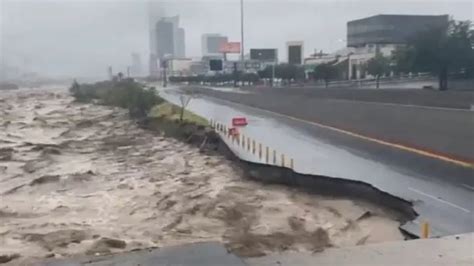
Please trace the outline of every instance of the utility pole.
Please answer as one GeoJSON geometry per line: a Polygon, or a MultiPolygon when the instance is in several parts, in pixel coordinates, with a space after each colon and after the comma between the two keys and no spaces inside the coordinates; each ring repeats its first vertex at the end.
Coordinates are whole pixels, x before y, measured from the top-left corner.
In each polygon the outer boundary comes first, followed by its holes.
{"type": "Polygon", "coordinates": [[[241,16],[241,59],[242,67],[244,67],[244,52],[245,48],[244,41],[244,5],[243,0],[240,0],[241,16]]]}
{"type": "Polygon", "coordinates": [[[275,75],[275,70],[276,60],[275,60],[272,65],[272,76],[271,83],[271,87],[274,87],[275,75]]]}
{"type": "Polygon", "coordinates": [[[167,86],[167,73],[168,63],[167,59],[163,59],[162,63],[163,73],[163,87],[166,88],[167,86]]]}

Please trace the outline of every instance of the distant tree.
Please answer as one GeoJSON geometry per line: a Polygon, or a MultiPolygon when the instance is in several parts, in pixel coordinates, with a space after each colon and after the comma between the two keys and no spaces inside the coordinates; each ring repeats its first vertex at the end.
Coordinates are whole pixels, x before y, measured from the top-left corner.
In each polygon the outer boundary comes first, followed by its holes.
{"type": "Polygon", "coordinates": [[[418,34],[410,40],[407,47],[401,48],[394,52],[394,58],[396,69],[413,72],[431,72],[438,77],[440,91],[448,89],[448,74],[451,72],[457,73],[463,71],[468,73],[472,71],[474,56],[473,52],[474,40],[474,32],[470,21],[462,21],[456,22],[452,20],[446,25],[418,34]]]}
{"type": "Polygon", "coordinates": [[[327,89],[330,80],[336,78],[337,76],[337,69],[333,64],[329,63],[323,63],[325,64],[320,64],[315,67],[314,70],[313,74],[313,78],[317,80],[322,80],[325,82],[325,86],[327,89]]]}
{"type": "Polygon", "coordinates": [[[390,59],[386,57],[384,57],[381,53],[377,53],[375,57],[371,58],[366,64],[365,68],[368,73],[376,78],[376,87],[378,90],[380,81],[380,77],[390,72],[390,59]]]}
{"type": "Polygon", "coordinates": [[[70,90],[70,91],[73,95],[77,94],[80,90],[80,86],[76,79],[74,79],[72,84],[69,90],[70,90]]]}
{"type": "Polygon", "coordinates": [[[273,67],[271,66],[267,66],[262,70],[258,71],[258,74],[261,79],[271,79],[272,77],[273,67]]]}
{"type": "MultiPolygon", "coordinates": [[[[292,80],[295,80],[304,79],[304,69],[301,67],[296,65],[288,64],[280,64],[275,66],[275,77],[286,81],[290,84],[292,80]]],[[[267,73],[267,75],[272,75],[271,71],[273,70],[270,67],[267,73]]]]}
{"type": "Polygon", "coordinates": [[[124,75],[122,72],[120,72],[116,75],[118,76],[118,80],[121,81],[123,79],[124,75]]]}
{"type": "Polygon", "coordinates": [[[250,84],[252,84],[257,82],[261,79],[260,78],[257,74],[253,73],[242,73],[240,77],[240,81],[247,82],[250,84]]]}
{"type": "Polygon", "coordinates": [[[392,53],[392,57],[394,64],[393,69],[395,73],[408,73],[414,71],[415,55],[416,52],[414,48],[410,46],[402,46],[393,51],[392,53]]]}

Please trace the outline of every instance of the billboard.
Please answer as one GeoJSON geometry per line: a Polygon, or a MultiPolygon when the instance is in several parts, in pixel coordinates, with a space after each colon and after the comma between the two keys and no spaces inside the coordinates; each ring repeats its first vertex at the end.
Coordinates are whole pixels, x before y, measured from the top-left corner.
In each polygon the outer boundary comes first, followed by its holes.
{"type": "Polygon", "coordinates": [[[211,59],[209,62],[211,72],[212,71],[222,71],[223,69],[223,61],[219,59],[211,59]]]}
{"type": "Polygon", "coordinates": [[[220,44],[219,51],[219,52],[224,53],[234,53],[239,54],[241,50],[240,51],[241,46],[240,42],[223,42],[220,44]]]}
{"type": "Polygon", "coordinates": [[[250,52],[250,59],[253,60],[269,62],[276,62],[277,60],[277,49],[251,49],[250,52]]]}
{"type": "Polygon", "coordinates": [[[262,67],[262,63],[258,61],[252,60],[245,61],[243,65],[241,61],[225,61],[224,64],[224,70],[228,72],[232,72],[234,69],[234,64],[236,64],[237,70],[241,71],[245,69],[249,70],[253,70],[257,71],[261,69],[262,67]]]}
{"type": "Polygon", "coordinates": [[[290,64],[297,65],[301,65],[303,60],[303,54],[302,49],[303,51],[302,45],[288,45],[288,63],[290,64]]]}

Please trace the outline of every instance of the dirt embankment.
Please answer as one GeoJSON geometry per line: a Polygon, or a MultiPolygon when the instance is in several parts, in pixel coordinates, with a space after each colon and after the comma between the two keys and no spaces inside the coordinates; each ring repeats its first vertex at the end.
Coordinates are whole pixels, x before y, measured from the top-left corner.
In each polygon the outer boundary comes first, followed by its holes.
{"type": "Polygon", "coordinates": [[[381,208],[357,201],[311,195],[292,188],[258,183],[245,178],[243,171],[223,157],[200,152],[197,148],[155,132],[141,129],[129,119],[125,110],[87,104],[75,104],[66,93],[19,91],[0,93],[0,263],[9,262],[15,264],[37,258],[70,256],[80,254],[97,255],[149,247],[158,247],[203,241],[222,241],[231,250],[242,256],[257,256],[285,250],[304,251],[317,251],[329,246],[347,246],[402,239],[395,215],[381,208]]]}

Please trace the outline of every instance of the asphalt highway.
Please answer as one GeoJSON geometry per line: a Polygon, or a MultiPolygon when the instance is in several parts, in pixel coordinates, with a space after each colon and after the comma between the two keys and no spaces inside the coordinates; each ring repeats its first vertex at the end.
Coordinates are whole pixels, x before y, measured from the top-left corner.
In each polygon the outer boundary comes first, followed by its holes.
{"type": "MultiPolygon", "coordinates": [[[[336,99],[324,96],[311,96],[296,92],[292,94],[268,91],[264,93],[241,93],[204,89],[195,89],[206,95],[266,110],[291,117],[340,129],[374,139],[380,140],[397,145],[401,145],[448,159],[468,163],[474,162],[474,112],[469,110],[463,110],[435,107],[424,105],[420,106],[402,105],[391,103],[381,103],[391,99],[391,94],[379,94],[373,97],[381,102],[357,101],[336,99]]],[[[418,95],[418,91],[413,91],[413,95],[418,95]]],[[[405,96],[410,99],[410,94],[405,96]]],[[[461,97],[456,95],[456,99],[461,97]]]]}
{"type": "Polygon", "coordinates": [[[350,88],[330,88],[326,89],[310,87],[277,88],[263,87],[250,87],[243,90],[259,94],[269,94],[288,95],[292,96],[299,95],[308,98],[328,99],[339,100],[346,100],[359,102],[380,103],[403,105],[420,106],[445,108],[466,109],[470,109],[474,102],[474,90],[461,91],[457,90],[440,91],[434,90],[408,89],[378,89],[350,88]]]}
{"type": "MultiPolygon", "coordinates": [[[[415,235],[419,235],[421,222],[426,221],[430,222],[433,235],[440,236],[471,232],[474,232],[474,170],[468,162],[473,150],[459,148],[442,151],[450,156],[440,155],[405,146],[390,145],[391,143],[342,129],[319,122],[254,106],[258,102],[247,103],[241,99],[251,99],[254,94],[220,92],[205,90],[200,98],[192,100],[188,108],[197,114],[229,126],[232,118],[236,116],[243,116],[249,118],[249,125],[241,130],[241,134],[250,137],[258,143],[278,151],[278,159],[281,153],[285,154],[288,162],[291,157],[294,161],[294,169],[299,172],[315,174],[363,181],[391,194],[414,202],[416,211],[420,214],[418,219],[404,226],[406,230],[415,235]]],[[[245,160],[265,163],[265,156],[260,158],[238,144],[229,143],[235,153],[245,160]]],[[[454,119],[456,123],[462,123],[462,119],[469,118],[470,112],[464,111],[456,122],[456,115],[448,114],[448,122],[454,119]]],[[[381,128],[396,123],[380,117],[373,129],[381,128]]],[[[295,103],[300,110],[306,110],[309,115],[315,108],[305,105],[304,98],[295,103]]],[[[168,100],[179,103],[179,96],[174,92],[164,94],[168,100]]],[[[272,104],[274,97],[267,97],[267,99],[257,98],[267,104],[272,104]]],[[[464,140],[470,139],[472,135],[464,134],[464,140]]],[[[381,116],[382,111],[378,110],[375,115],[381,116]]],[[[464,146],[470,147],[470,142],[464,142],[464,146]]],[[[345,116],[351,116],[354,112],[349,111],[345,116]]],[[[326,114],[332,114],[331,109],[326,114]]],[[[422,134],[419,139],[425,139],[422,134]]],[[[449,134],[443,137],[449,139],[449,134]]],[[[281,163],[279,158],[277,164],[281,163]]],[[[439,133],[438,138],[442,137],[439,133]]]]}

